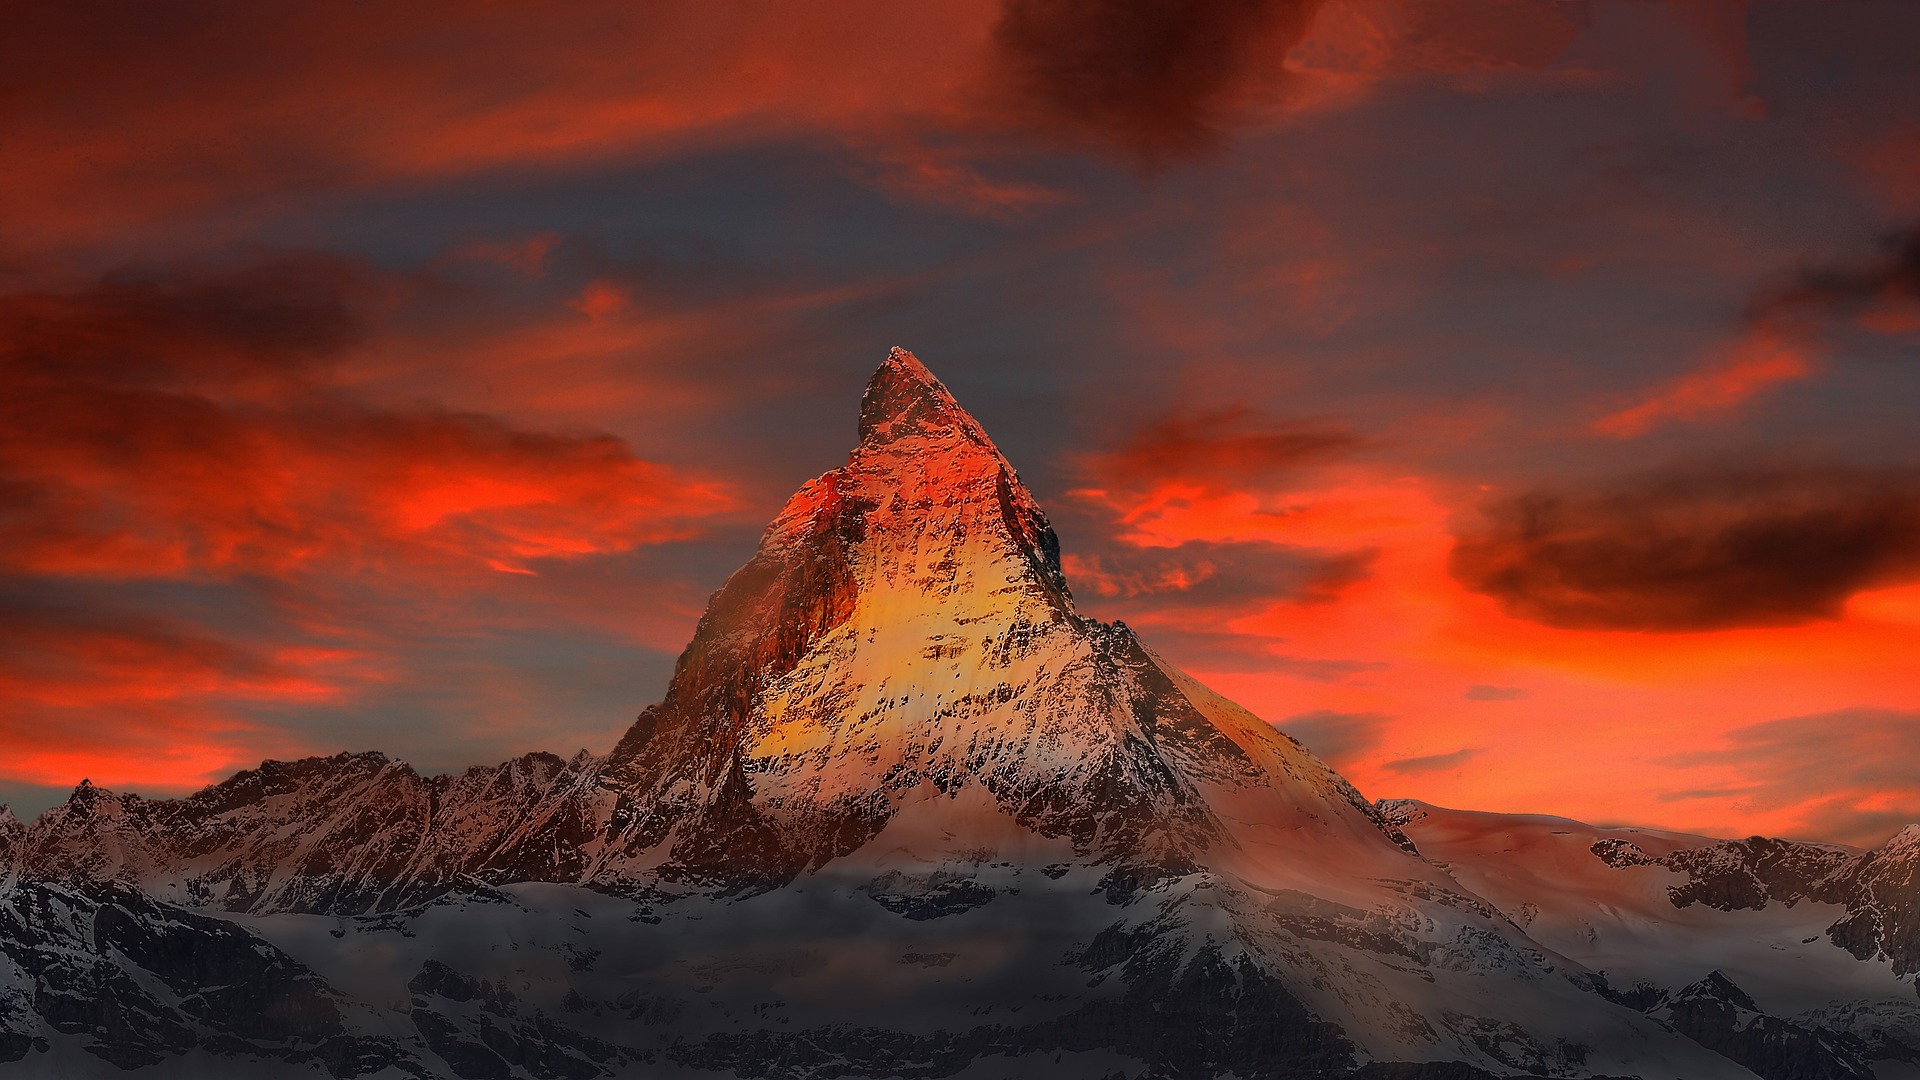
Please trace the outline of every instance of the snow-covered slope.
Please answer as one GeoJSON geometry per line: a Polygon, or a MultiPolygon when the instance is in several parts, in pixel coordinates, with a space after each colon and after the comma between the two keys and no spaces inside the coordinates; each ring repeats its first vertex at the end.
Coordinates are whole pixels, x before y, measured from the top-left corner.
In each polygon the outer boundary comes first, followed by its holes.
{"type": "MultiPolygon", "coordinates": [[[[88,786],[23,830],[0,821],[1,935],[7,943],[0,1055],[44,1076],[85,1076],[125,1061],[169,1075],[269,1075],[525,1077],[652,1076],[1282,1076],[1468,1080],[1489,1075],[1750,1078],[1780,1045],[1840,1077],[1882,1047],[1824,1044],[1805,1015],[1778,1029],[1763,963],[1734,954],[1717,982],[1668,942],[1724,929],[1655,893],[1709,842],[1655,838],[1611,861],[1542,840],[1516,860],[1401,804],[1383,813],[1299,744],[1167,664],[1128,630],[1077,614],[1047,518],[981,427],[913,356],[895,349],[868,384],[849,462],[802,487],[767,529],[753,558],[715,593],[662,699],[603,757],[538,755],[434,778],[373,753],[265,764],[183,800],[145,800],[88,786]],[[263,988],[239,999],[229,970],[194,966],[203,949],[263,988]],[[1435,833],[1440,862],[1416,849],[1401,824],[1435,833]],[[320,1028],[260,1026],[290,1008],[320,1028]],[[124,1001],[88,1011],[72,999],[124,1001]]],[[[1801,882],[1798,915],[1748,920],[1766,949],[1823,905],[1849,929],[1800,947],[1843,1005],[1900,985],[1896,969],[1911,952],[1911,843],[1871,863],[1826,849],[1733,860],[1764,889],[1851,872],[1843,899],[1801,882]]],[[[1701,873],[1709,901],[1746,880],[1701,873]]],[[[1852,1040],[1870,1026],[1854,1018],[1831,1025],[1852,1040]]]]}
{"type": "Polygon", "coordinates": [[[1403,800],[1382,804],[1383,813],[1465,886],[1494,904],[1538,942],[1602,974],[1610,994],[1737,1056],[1767,1077],[1861,1075],[1866,1062],[1920,1064],[1920,998],[1902,938],[1915,901],[1913,841],[1920,831],[1910,828],[1876,852],[1755,837],[1736,841],[1633,828],[1600,828],[1563,818],[1456,811],[1403,800]]]}

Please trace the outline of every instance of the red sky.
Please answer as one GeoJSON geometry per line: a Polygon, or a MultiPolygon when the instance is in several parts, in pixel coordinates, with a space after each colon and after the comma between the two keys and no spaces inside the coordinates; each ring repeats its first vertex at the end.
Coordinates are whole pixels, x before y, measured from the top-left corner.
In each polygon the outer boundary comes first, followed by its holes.
{"type": "Polygon", "coordinates": [[[1920,80],[1920,10],[1902,0],[1834,5],[1788,0],[1311,0],[1170,4],[1061,0],[737,5],[671,2],[412,6],[403,14],[321,4],[50,5],[18,17],[0,53],[0,798],[36,811],[80,780],[175,795],[267,758],[377,747],[434,770],[535,750],[603,749],[658,692],[701,606],[794,486],[843,460],[863,377],[895,343],[916,350],[988,426],[1057,520],[1083,611],[1126,621],[1167,656],[1321,751],[1370,795],[1689,829],[1875,842],[1920,810],[1920,80]]]}

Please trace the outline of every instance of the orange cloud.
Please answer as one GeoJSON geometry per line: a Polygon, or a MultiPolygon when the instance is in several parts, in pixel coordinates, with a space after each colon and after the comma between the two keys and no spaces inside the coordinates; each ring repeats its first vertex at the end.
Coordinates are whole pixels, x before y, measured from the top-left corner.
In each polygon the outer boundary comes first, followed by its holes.
{"type": "Polygon", "coordinates": [[[17,218],[14,243],[103,234],[205,206],[246,207],[261,198],[311,190],[356,189],[393,179],[446,177],[504,166],[567,165],[658,151],[693,140],[740,139],[773,125],[831,130],[862,130],[876,118],[948,110],[984,59],[993,7],[949,2],[904,7],[860,0],[831,7],[780,2],[756,7],[752,17],[690,0],[633,5],[604,0],[467,5],[433,1],[377,16],[304,0],[272,5],[218,3],[126,20],[113,5],[81,0],[13,19],[0,51],[10,105],[0,116],[10,166],[0,178],[0,202],[35,208],[32,221],[17,218]]]}
{"type": "Polygon", "coordinates": [[[569,306],[586,316],[591,322],[602,323],[628,306],[629,298],[625,290],[610,282],[597,281],[588,284],[579,297],[569,302],[569,306]]]}
{"type": "Polygon", "coordinates": [[[1672,755],[1667,764],[1701,771],[1701,787],[1672,793],[1664,801],[1680,803],[1730,796],[1749,812],[1793,815],[1810,834],[1871,847],[1920,817],[1920,783],[1910,765],[1920,753],[1920,713],[1891,709],[1853,708],[1818,714],[1770,720],[1729,730],[1713,746],[1672,755]]]}
{"type": "Polygon", "coordinates": [[[325,369],[363,330],[352,293],[370,288],[340,264],[320,259],[182,281],[110,282],[79,294],[5,298],[0,308],[0,476],[17,497],[0,524],[0,565],[19,572],[140,577],[279,572],[315,562],[370,563],[412,558],[470,559],[505,569],[524,569],[528,560],[624,550],[690,534],[691,523],[731,505],[722,488],[637,458],[617,438],[522,431],[486,416],[370,405],[330,388],[325,369]]]}
{"type": "Polygon", "coordinates": [[[950,207],[993,220],[1009,220],[1025,213],[1070,201],[1066,193],[1043,185],[988,177],[958,149],[939,148],[907,138],[875,143],[866,149],[867,164],[861,176],[889,196],[905,201],[950,207]]]}
{"type": "MultiPolygon", "coordinates": [[[[1909,560],[1917,532],[1905,510],[1883,524],[1874,499],[1906,490],[1899,478],[1856,471],[1780,475],[1773,483],[1710,487],[1693,500],[1679,483],[1651,484],[1644,499],[1604,515],[1605,491],[1574,498],[1574,519],[1532,538],[1563,563],[1567,583],[1591,570],[1613,584],[1584,601],[1619,608],[1620,620],[1549,620],[1473,575],[1455,576],[1471,487],[1329,454],[1236,474],[1225,435],[1181,460],[1196,466],[1191,476],[1141,464],[1147,483],[1080,488],[1076,504],[1107,515],[1120,548],[1069,564],[1081,608],[1098,617],[1124,616],[1155,648],[1326,754],[1369,796],[1413,795],[1453,805],[1644,823],[1702,831],[1864,839],[1910,807],[1905,788],[1865,777],[1824,797],[1811,786],[1786,792],[1788,750],[1767,758],[1783,763],[1772,796],[1725,782],[1747,766],[1726,747],[1749,744],[1775,719],[1851,707],[1900,708],[1918,690],[1909,658],[1920,645],[1920,594],[1874,559],[1909,560]],[[1208,587],[1191,560],[1211,545],[1238,545],[1234,581],[1320,554],[1368,552],[1363,570],[1316,594],[1293,589],[1245,590],[1239,604],[1195,605],[1189,594],[1208,587]],[[1692,602],[1698,613],[1651,633],[1629,607],[1692,602]],[[1756,626],[1736,608],[1771,603],[1801,605],[1789,625],[1756,626]],[[1798,543],[1774,553],[1771,536],[1798,543]]],[[[1118,478],[1124,453],[1088,461],[1118,478]]],[[[1181,438],[1139,436],[1138,444],[1180,445],[1181,438]]],[[[1807,722],[1794,738],[1817,739],[1818,723],[1807,722]]]]}
{"type": "Polygon", "coordinates": [[[1660,424],[1675,420],[1693,420],[1734,409],[1770,386],[1807,377],[1814,369],[1802,346],[1767,334],[1756,334],[1739,343],[1726,359],[1677,380],[1643,402],[1597,420],[1592,426],[1600,433],[1622,438],[1641,436],[1660,424]]]}
{"type": "Polygon", "coordinates": [[[93,617],[16,600],[0,619],[0,697],[9,707],[0,719],[1,778],[59,785],[85,776],[102,783],[172,790],[203,783],[266,752],[299,751],[301,744],[243,718],[240,705],[338,702],[348,680],[380,677],[381,662],[371,654],[345,649],[234,642],[198,632],[189,627],[123,612],[93,617]]]}
{"type": "MultiPolygon", "coordinates": [[[[626,558],[650,546],[700,535],[737,503],[730,486],[639,457],[621,438],[589,431],[536,431],[497,417],[413,403],[385,404],[353,362],[392,347],[384,319],[411,287],[354,263],[295,255],[262,264],[120,273],[73,292],[0,295],[0,645],[0,778],[58,785],[78,778],[176,792],[265,755],[339,749],[336,735],[303,731],[299,716],[330,715],[334,727],[351,728],[370,694],[387,692],[417,641],[457,641],[483,653],[499,635],[578,636],[576,565],[626,558]]],[[[586,639],[675,649],[693,621],[693,601],[669,585],[649,596],[647,610],[599,611],[586,639]]],[[[450,739],[526,748],[533,729],[493,730],[491,716],[544,714],[518,703],[511,681],[480,670],[460,682],[494,689],[450,739]]],[[[632,590],[634,583],[617,579],[594,587],[600,602],[632,590]]],[[[415,694],[446,694],[431,675],[411,671],[415,694]]]]}
{"type": "MultiPolygon", "coordinates": [[[[1219,144],[1229,131],[1313,98],[1311,83],[1351,75],[1345,26],[1364,26],[1382,59],[1366,73],[1542,67],[1561,54],[1579,25],[1548,0],[1504,0],[1489,14],[1431,0],[1271,0],[1152,5],[1018,0],[903,5],[853,0],[829,6],[781,1],[756,5],[751,16],[694,0],[662,0],[639,7],[610,0],[465,5],[436,0],[376,17],[306,0],[264,6],[217,2],[128,21],[101,0],[75,0],[13,20],[0,52],[10,89],[0,131],[11,165],[0,178],[0,202],[35,210],[13,222],[12,243],[41,250],[169,226],[191,212],[217,208],[222,237],[245,236],[246,222],[288,196],[454,177],[498,169],[577,168],[802,130],[870,144],[875,133],[910,128],[1004,132],[1009,125],[1148,162],[1170,162],[1219,144]]],[[[887,184],[911,196],[1000,211],[1045,200],[1038,188],[987,178],[966,161],[922,158],[883,165],[887,184]]]]}

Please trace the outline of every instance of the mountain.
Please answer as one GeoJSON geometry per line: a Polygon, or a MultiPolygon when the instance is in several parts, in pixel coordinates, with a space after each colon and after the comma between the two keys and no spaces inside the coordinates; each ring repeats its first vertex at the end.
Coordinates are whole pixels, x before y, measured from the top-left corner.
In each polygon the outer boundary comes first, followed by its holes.
{"type": "Polygon", "coordinates": [[[1422,851],[1543,945],[1596,972],[1613,998],[1634,1005],[1771,1080],[1920,1073],[1920,1010],[1912,949],[1920,828],[1909,827],[1874,852],[1757,837],[1726,840],[1636,828],[1600,828],[1561,818],[1446,810],[1408,799],[1381,803],[1382,814],[1413,838],[1422,851]]]}
{"type": "Polygon", "coordinates": [[[86,785],[27,827],[0,814],[0,1063],[22,1075],[514,1077],[671,1076],[831,1077],[1206,1076],[1467,1080],[1488,1076],[1857,1077],[1913,1060],[1901,1039],[1914,1025],[1912,838],[1877,852],[1565,829],[1394,802],[1375,806],[1301,745],[1166,663],[1126,627],[1078,615],[1047,517],[979,424],[918,360],[894,349],[868,383],[849,461],[801,487],[709,603],[663,697],[604,755],[540,755],[433,777],[374,753],[268,763],[181,800],[147,800],[86,785]],[[1807,963],[1790,1009],[1764,962],[1775,945],[1807,963]],[[1795,943],[1817,908],[1831,930],[1795,943]]]}

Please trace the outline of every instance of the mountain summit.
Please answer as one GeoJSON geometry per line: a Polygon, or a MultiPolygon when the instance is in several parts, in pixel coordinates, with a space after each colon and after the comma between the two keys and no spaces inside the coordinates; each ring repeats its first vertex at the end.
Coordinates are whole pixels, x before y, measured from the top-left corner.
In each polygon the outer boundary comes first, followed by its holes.
{"type": "Polygon", "coordinates": [[[896,346],[871,377],[861,399],[858,435],[862,447],[878,446],[905,436],[932,438],[958,437],[989,448],[993,445],[977,421],[960,406],[944,385],[911,352],[896,346]]]}
{"type": "Polygon", "coordinates": [[[1261,799],[1275,825],[1380,848],[1386,860],[1408,861],[1357,793],[1298,745],[1172,670],[1125,629],[1078,616],[1061,568],[1058,542],[1046,516],[982,427],[911,353],[896,348],[874,374],[861,401],[859,441],[847,464],[802,486],[764,532],[757,554],[714,595],[662,703],[646,713],[614,750],[604,776],[622,792],[614,820],[623,852],[638,855],[666,843],[667,867],[713,877],[742,874],[768,885],[862,849],[900,815],[950,819],[957,847],[1028,834],[1145,875],[1184,872],[1238,836],[1216,806],[1261,799]]]}
{"type": "Polygon", "coordinates": [[[709,603],[661,701],[643,712],[607,756],[539,754],[433,777],[373,752],[264,764],[181,800],[147,800],[86,785],[26,828],[0,809],[0,1063],[23,1062],[28,1075],[88,1077],[153,1066],[168,1076],[469,1078],[710,1077],[1304,1077],[1322,1080],[1490,1080],[1494,1076],[1868,1080],[1880,1062],[1920,1062],[1918,832],[1870,854],[1758,839],[1730,842],[1394,803],[1378,808],[1301,745],[1166,663],[1126,628],[1077,613],[1047,517],[982,427],[913,355],[895,348],[867,384],[848,462],[800,487],[709,603]]]}

